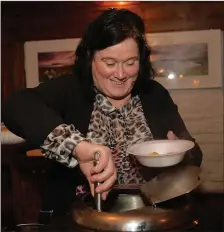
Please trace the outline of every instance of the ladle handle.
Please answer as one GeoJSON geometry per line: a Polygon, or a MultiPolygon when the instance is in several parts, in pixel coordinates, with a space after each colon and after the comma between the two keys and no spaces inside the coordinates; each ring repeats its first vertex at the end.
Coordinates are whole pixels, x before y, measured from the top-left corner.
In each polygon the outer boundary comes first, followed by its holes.
{"type": "MultiPolygon", "coordinates": [[[[96,187],[100,185],[100,183],[99,182],[95,182],[94,185],[94,195],[96,210],[99,212],[101,212],[102,206],[102,200],[101,195],[100,193],[96,193],[96,187]]],[[[94,153],[94,159],[93,166],[96,166],[98,164],[99,160],[100,152],[98,151],[94,153]]]]}

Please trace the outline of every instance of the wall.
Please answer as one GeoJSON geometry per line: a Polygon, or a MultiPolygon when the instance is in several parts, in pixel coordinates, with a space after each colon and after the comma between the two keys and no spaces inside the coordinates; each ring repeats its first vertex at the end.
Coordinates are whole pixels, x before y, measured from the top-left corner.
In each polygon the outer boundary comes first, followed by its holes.
{"type": "Polygon", "coordinates": [[[223,142],[224,144],[223,135],[223,89],[195,89],[193,90],[183,90],[171,91],[171,95],[176,104],[178,105],[180,114],[181,114],[186,125],[188,129],[192,135],[196,140],[200,146],[202,150],[204,155],[202,165],[202,174],[203,180],[202,184],[203,190],[208,191],[220,192],[224,190],[224,172],[223,174],[224,166],[224,157],[223,142]]]}
{"type": "MultiPolygon", "coordinates": [[[[24,41],[52,39],[71,38],[79,37],[82,35],[87,24],[105,9],[109,7],[125,7],[139,14],[145,20],[146,30],[148,33],[157,32],[211,29],[220,29],[224,30],[224,2],[139,2],[138,1],[125,3],[97,2],[90,3],[78,2],[25,2],[21,3],[2,2],[2,99],[7,98],[13,91],[25,88],[24,60],[23,53],[24,41]]],[[[203,172],[206,176],[206,182],[202,185],[208,190],[218,190],[223,189],[223,90],[219,89],[203,89],[199,90],[184,90],[172,91],[172,96],[175,102],[179,105],[179,109],[190,131],[201,146],[204,153],[203,168],[203,172]]]]}
{"type": "Polygon", "coordinates": [[[2,89],[1,94],[3,99],[7,98],[13,91],[21,89],[25,87],[24,59],[24,41],[52,39],[73,38],[80,37],[83,33],[88,23],[92,20],[104,10],[110,7],[127,8],[139,14],[144,19],[147,32],[184,31],[183,30],[224,29],[224,2],[140,2],[136,1],[132,2],[76,2],[72,1],[64,2],[11,2],[2,2],[2,39],[1,43],[2,53],[2,59],[1,63],[2,73],[2,89]]]}

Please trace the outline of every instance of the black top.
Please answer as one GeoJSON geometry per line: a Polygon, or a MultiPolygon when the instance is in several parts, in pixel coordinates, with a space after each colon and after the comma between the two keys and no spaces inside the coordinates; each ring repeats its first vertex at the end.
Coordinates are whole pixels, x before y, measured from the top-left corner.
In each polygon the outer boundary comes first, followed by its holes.
{"type": "MultiPolygon", "coordinates": [[[[35,88],[25,89],[12,95],[12,96],[3,103],[2,112],[2,118],[7,128],[15,134],[25,139],[32,148],[39,148],[46,138],[54,128],[61,124],[73,124],[85,137],[87,133],[93,106],[94,99],[87,98],[85,90],[79,80],[73,76],[69,75],[70,76],[64,76],[44,83],[35,88]]],[[[176,136],[182,139],[194,140],[190,135],[186,128],[182,119],[178,112],[177,106],[175,105],[166,89],[156,81],[152,80],[149,86],[148,92],[140,95],[142,105],[146,120],[153,135],[154,139],[167,139],[167,133],[169,130],[173,131],[176,136]]],[[[192,164],[201,165],[202,153],[197,144],[192,150],[188,160],[192,164]]]]}
{"type": "MultiPolygon", "coordinates": [[[[93,107],[94,99],[88,98],[85,89],[82,84],[73,76],[65,76],[44,83],[35,88],[23,90],[14,94],[2,104],[2,118],[7,128],[15,134],[26,139],[29,149],[39,148],[52,130],[60,124],[73,124],[85,137],[87,133],[93,107]]],[[[154,139],[167,139],[167,132],[171,130],[180,138],[195,141],[188,132],[178,112],[177,106],[173,102],[167,90],[158,83],[152,80],[146,93],[139,95],[142,105],[146,120],[153,135],[154,139]]],[[[50,165],[49,175],[46,176],[47,182],[43,201],[42,210],[54,210],[54,212],[63,213],[68,211],[72,203],[75,199],[75,190],[77,185],[86,181],[80,171],[78,165],[76,168],[70,169],[55,161],[51,160],[46,160],[50,165]]],[[[199,166],[202,161],[202,153],[197,143],[192,150],[186,154],[182,163],[195,165],[199,166]]],[[[162,171],[157,168],[151,172],[155,175],[162,171]]],[[[142,172],[149,175],[143,167],[142,172]]]]}

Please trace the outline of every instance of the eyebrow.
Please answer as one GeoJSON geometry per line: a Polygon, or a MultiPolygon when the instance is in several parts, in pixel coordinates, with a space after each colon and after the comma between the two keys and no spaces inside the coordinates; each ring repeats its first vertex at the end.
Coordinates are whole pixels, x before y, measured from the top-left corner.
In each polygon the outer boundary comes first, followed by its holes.
{"type": "MultiPolygon", "coordinates": [[[[119,61],[115,58],[111,57],[101,57],[101,60],[105,61],[106,60],[112,60],[119,61]]],[[[127,59],[123,61],[136,60],[137,60],[140,58],[136,56],[128,58],[127,59]]]]}

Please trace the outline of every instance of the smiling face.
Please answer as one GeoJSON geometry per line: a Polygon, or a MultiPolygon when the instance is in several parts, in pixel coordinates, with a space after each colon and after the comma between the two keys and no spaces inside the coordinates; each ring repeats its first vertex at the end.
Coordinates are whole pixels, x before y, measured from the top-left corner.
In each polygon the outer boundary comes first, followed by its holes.
{"type": "Polygon", "coordinates": [[[139,70],[139,52],[137,44],[134,39],[129,38],[120,43],[102,50],[95,52],[92,63],[92,71],[94,83],[99,90],[104,93],[107,98],[112,102],[117,101],[125,101],[125,99],[130,99],[132,89],[137,78],[139,70]]]}

